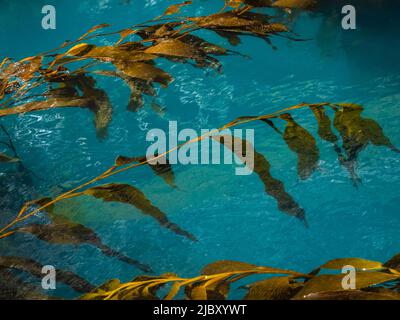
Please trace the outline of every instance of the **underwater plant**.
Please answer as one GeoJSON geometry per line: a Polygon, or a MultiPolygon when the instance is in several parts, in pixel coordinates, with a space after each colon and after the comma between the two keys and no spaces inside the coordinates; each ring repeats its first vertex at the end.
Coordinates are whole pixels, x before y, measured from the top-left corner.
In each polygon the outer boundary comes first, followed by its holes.
{"type": "MultiPolygon", "coordinates": [[[[238,45],[242,36],[258,37],[275,49],[270,38],[283,37],[291,41],[303,41],[283,22],[272,16],[252,11],[253,8],[265,7],[290,14],[297,10],[318,10],[317,1],[225,0],[225,7],[220,12],[205,16],[187,17],[169,17],[178,14],[184,6],[191,5],[191,0],[169,6],[165,13],[149,21],[116,32],[100,33],[108,24],[96,25],[76,40],[63,43],[59,48],[17,61],[6,58],[0,63],[0,117],[65,107],[87,109],[92,113],[95,130],[99,140],[106,139],[113,114],[113,107],[106,91],[97,86],[97,78],[102,76],[116,78],[131,91],[126,105],[129,112],[137,112],[145,106],[145,99],[153,99],[153,110],[162,111],[154,105],[158,87],[166,88],[175,78],[156,63],[163,59],[221,73],[222,67],[219,57],[230,55],[243,55],[210,42],[192,33],[199,30],[210,31],[227,40],[232,45],[238,45]],[[117,35],[119,40],[107,45],[89,43],[95,39],[101,39],[117,35]]],[[[61,280],[77,291],[86,293],[81,299],[174,299],[182,288],[187,299],[226,299],[230,290],[231,284],[252,275],[269,274],[280,275],[246,285],[248,299],[399,299],[399,261],[395,257],[385,264],[355,258],[332,260],[308,274],[232,261],[218,261],[205,267],[200,276],[193,278],[182,278],[170,273],[159,276],[140,275],[127,283],[111,280],[97,288],[75,274],[61,270],[61,280]],[[358,270],[357,290],[343,291],[340,286],[341,275],[318,274],[321,269],[339,269],[346,264],[353,264],[358,270]],[[163,297],[158,294],[166,285],[171,285],[170,291],[163,297]]],[[[105,244],[94,230],[57,213],[56,203],[78,197],[90,197],[107,202],[117,202],[137,208],[141,213],[155,219],[160,226],[191,241],[198,241],[195,235],[171,221],[167,214],[152,202],[151,197],[133,185],[124,182],[102,183],[105,179],[134,168],[147,165],[171,188],[177,188],[172,164],[151,163],[142,155],[120,155],[109,169],[95,177],[53,198],[42,198],[27,202],[13,219],[0,228],[0,239],[23,233],[50,244],[88,244],[97,248],[104,254],[130,264],[147,273],[153,272],[151,266],[127,256],[105,244]],[[45,223],[31,223],[31,218],[40,213],[45,214],[45,223]]],[[[320,152],[313,134],[300,124],[301,118],[295,110],[306,109],[313,113],[317,124],[319,138],[331,144],[337,154],[339,163],[347,170],[354,185],[362,183],[357,173],[358,156],[369,144],[386,147],[395,152],[399,152],[376,121],[362,117],[363,107],[357,104],[324,102],[320,103],[302,103],[265,115],[241,116],[207,134],[183,143],[164,153],[154,155],[153,160],[167,158],[171,152],[186,145],[210,138],[220,142],[240,159],[244,153],[225,143],[230,138],[223,133],[225,129],[254,122],[261,121],[284,141],[288,149],[297,156],[297,175],[302,181],[310,178],[319,166],[320,152]],[[335,113],[332,120],[328,111],[335,113]]],[[[247,150],[252,149],[255,155],[254,172],[263,184],[266,195],[273,198],[281,212],[297,218],[307,227],[306,213],[296,199],[285,188],[284,183],[272,174],[270,162],[250,144],[244,141],[247,150]]],[[[5,280],[4,297],[46,299],[28,284],[24,284],[9,270],[21,270],[36,276],[40,274],[38,262],[19,257],[0,257],[0,277],[5,280]],[[11,289],[15,283],[20,283],[18,291],[11,289]]],[[[10,141],[6,145],[14,155],[0,153],[0,162],[22,164],[10,141]]]]}
{"type": "Polygon", "coordinates": [[[294,271],[264,266],[260,266],[248,263],[228,260],[217,261],[207,265],[201,270],[200,275],[192,278],[183,278],[171,273],[163,274],[157,277],[153,276],[139,276],[126,283],[122,283],[117,279],[110,280],[79,298],[85,300],[147,300],[160,299],[171,300],[176,297],[189,300],[226,300],[232,292],[244,288],[247,292],[243,298],[245,300],[380,300],[400,300],[399,283],[400,283],[399,254],[384,263],[357,258],[340,258],[329,261],[307,274],[294,271]],[[342,282],[344,275],[332,272],[342,269],[346,265],[352,265],[356,270],[356,289],[343,289],[342,282]],[[256,275],[268,275],[270,277],[232,289],[234,283],[256,275]]]}

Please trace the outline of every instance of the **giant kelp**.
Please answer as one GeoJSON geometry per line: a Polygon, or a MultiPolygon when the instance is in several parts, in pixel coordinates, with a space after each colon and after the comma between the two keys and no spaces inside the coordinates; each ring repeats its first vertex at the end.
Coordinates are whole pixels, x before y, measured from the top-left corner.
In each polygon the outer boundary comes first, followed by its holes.
{"type": "MultiPolygon", "coordinates": [[[[97,76],[119,77],[131,90],[127,110],[135,112],[145,105],[146,96],[155,97],[157,85],[166,88],[173,80],[173,74],[161,68],[159,61],[164,59],[177,63],[190,64],[198,68],[221,70],[221,56],[239,53],[210,42],[192,33],[200,30],[211,31],[237,46],[242,36],[259,37],[271,45],[271,37],[279,36],[295,40],[288,26],[276,17],[251,11],[253,7],[267,7],[288,12],[315,9],[316,1],[276,0],[231,0],[224,3],[234,9],[205,16],[193,17],[174,17],[184,6],[191,5],[190,1],[169,6],[164,14],[144,23],[114,32],[100,33],[108,24],[94,26],[76,40],[63,43],[59,48],[14,62],[6,58],[0,64],[0,117],[61,107],[76,107],[91,110],[97,135],[101,140],[106,138],[113,111],[107,92],[97,86],[97,76]],[[119,34],[119,40],[113,44],[99,45],[91,41],[119,34]]],[[[172,284],[171,290],[164,298],[173,299],[182,288],[188,299],[227,299],[232,283],[251,275],[262,274],[280,275],[246,285],[246,299],[361,299],[378,298],[398,299],[398,292],[381,286],[378,291],[374,286],[393,281],[398,285],[398,259],[395,257],[385,264],[358,259],[346,259],[330,261],[309,274],[230,261],[220,261],[204,267],[201,276],[190,279],[181,278],[172,273],[155,276],[137,276],[130,282],[122,284],[117,280],[109,281],[82,298],[89,299],[159,299],[159,288],[172,284]],[[319,274],[320,269],[337,269],[345,264],[354,264],[359,270],[360,281],[356,291],[341,291],[339,276],[319,274]]],[[[195,236],[171,221],[162,209],[155,206],[145,194],[135,186],[124,183],[99,184],[103,179],[146,164],[170,186],[176,188],[175,177],[170,163],[154,163],[144,156],[128,157],[119,156],[111,168],[98,176],[52,199],[35,200],[25,204],[14,220],[0,229],[0,239],[16,233],[28,233],[43,241],[55,244],[90,244],[100,249],[102,253],[134,265],[146,272],[151,272],[150,267],[105,245],[94,231],[85,226],[56,215],[53,207],[55,203],[79,196],[90,196],[106,202],[117,202],[135,207],[142,213],[155,219],[160,226],[193,241],[197,240],[195,236]],[[33,223],[28,219],[45,210],[49,219],[48,223],[33,223]]],[[[298,109],[310,109],[316,118],[319,138],[333,145],[341,164],[349,171],[353,181],[358,182],[356,166],[359,153],[370,143],[377,146],[385,146],[394,151],[399,152],[375,121],[361,117],[362,107],[357,105],[328,103],[311,104],[303,103],[268,115],[239,117],[208,135],[184,143],[173,149],[196,142],[235,126],[261,120],[274,130],[297,156],[298,177],[303,180],[308,178],[318,169],[320,152],[316,138],[300,124],[301,118],[294,113],[298,109]],[[335,112],[333,124],[327,112],[328,107],[335,112]]],[[[279,179],[271,175],[271,166],[264,154],[254,151],[255,157],[254,170],[264,186],[265,192],[276,200],[279,210],[306,222],[305,212],[279,179]]],[[[37,276],[39,263],[14,257],[0,260],[0,275],[11,284],[20,283],[8,269],[19,269],[37,276]]],[[[44,298],[40,293],[28,286],[23,292],[8,291],[11,296],[44,298]]],[[[19,158],[0,153],[0,162],[20,162],[19,158]]],[[[152,160],[167,159],[171,150],[154,156],[152,160]]],[[[231,149],[240,159],[244,150],[231,149]]],[[[75,277],[65,272],[67,282],[75,277]]]]}
{"type": "Polygon", "coordinates": [[[232,287],[235,282],[257,275],[269,275],[265,279],[240,286],[247,292],[242,299],[249,300],[307,300],[311,299],[334,300],[400,300],[400,294],[397,286],[400,280],[400,273],[398,269],[388,267],[386,263],[357,258],[343,258],[329,261],[308,274],[295,271],[266,266],[260,266],[249,263],[227,260],[217,261],[207,265],[202,269],[200,275],[192,278],[182,278],[173,273],[169,273],[154,277],[143,276],[137,277],[126,283],[122,283],[116,279],[111,280],[88,293],[80,297],[80,299],[113,300],[161,299],[170,300],[176,297],[192,300],[220,300],[227,299],[231,293],[235,293],[232,287]],[[347,265],[352,265],[356,270],[356,289],[343,289],[342,282],[345,275],[331,272],[340,269],[347,265]],[[164,293],[159,289],[169,285],[168,294],[164,293]]]}

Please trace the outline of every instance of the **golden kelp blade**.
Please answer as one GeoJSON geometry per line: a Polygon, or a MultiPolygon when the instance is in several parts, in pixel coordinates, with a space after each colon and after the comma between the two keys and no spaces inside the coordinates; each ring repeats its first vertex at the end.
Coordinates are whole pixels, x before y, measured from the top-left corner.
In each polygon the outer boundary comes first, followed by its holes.
{"type": "Polygon", "coordinates": [[[130,185],[126,184],[111,183],[87,189],[82,193],[86,195],[90,195],[108,202],[119,202],[129,204],[140,210],[143,214],[148,215],[157,220],[160,225],[168,229],[193,241],[197,241],[194,235],[182,229],[177,225],[169,221],[168,217],[158,208],[153,205],[147,198],[142,191],[130,185]]]}
{"type": "Polygon", "coordinates": [[[306,10],[311,9],[315,7],[317,3],[317,0],[276,0],[272,5],[272,7],[276,7],[288,9],[299,9],[306,10]]]}
{"type": "Polygon", "coordinates": [[[302,288],[303,284],[292,279],[292,277],[273,277],[271,278],[255,282],[245,286],[248,290],[248,292],[244,298],[244,300],[286,300],[290,299],[302,288]]]}
{"type": "Polygon", "coordinates": [[[393,145],[388,137],[385,136],[383,131],[377,122],[371,119],[366,119],[361,116],[363,110],[362,106],[354,104],[336,104],[339,108],[336,110],[334,120],[334,125],[342,137],[343,148],[347,156],[347,158],[343,161],[351,170],[352,176],[355,175],[355,170],[359,153],[370,143],[371,143],[377,146],[385,146],[396,152],[400,152],[398,148],[393,145]]]}
{"type": "Polygon", "coordinates": [[[320,138],[326,141],[333,143],[337,142],[338,139],[336,135],[332,132],[331,122],[328,116],[326,115],[324,107],[326,105],[310,105],[310,108],[313,112],[317,120],[318,126],[318,134],[320,138]]]}
{"type": "MultiPolygon", "coordinates": [[[[23,271],[29,273],[34,276],[40,279],[43,277],[42,268],[43,266],[38,262],[32,259],[25,258],[21,257],[9,256],[0,256],[0,269],[15,270],[23,271]]],[[[94,289],[94,286],[84,279],[72,272],[65,270],[57,269],[57,280],[69,286],[76,291],[83,293],[88,292],[94,289]]]]}
{"type": "MultiPolygon", "coordinates": [[[[147,163],[155,173],[159,176],[169,185],[174,188],[177,187],[175,183],[175,177],[173,172],[172,167],[168,161],[165,156],[164,156],[152,161],[147,162],[147,163]],[[158,163],[154,163],[155,160],[158,163]]],[[[116,166],[120,166],[129,164],[134,162],[141,163],[147,160],[146,156],[138,157],[134,157],[118,156],[115,162],[116,166]]]]}
{"type": "MultiPolygon", "coordinates": [[[[325,274],[316,276],[306,282],[304,286],[296,295],[293,299],[303,299],[312,294],[323,292],[342,291],[343,289],[342,283],[343,279],[343,274],[332,275],[332,274],[327,275],[325,274]]],[[[369,287],[375,285],[399,279],[400,276],[398,275],[391,274],[379,272],[370,272],[356,272],[356,288],[361,289],[369,287]]]]}
{"type": "Polygon", "coordinates": [[[265,188],[265,192],[273,197],[278,201],[278,209],[301,220],[307,225],[304,211],[285,190],[283,182],[272,177],[270,171],[270,165],[266,158],[261,154],[255,151],[252,145],[247,141],[228,135],[222,135],[220,136],[212,136],[211,138],[224,144],[227,148],[231,149],[242,162],[245,163],[245,159],[243,156],[243,152],[249,153],[254,152],[254,171],[259,177],[263,183],[265,188]],[[231,141],[236,141],[241,143],[237,143],[244,148],[239,150],[235,149],[235,143],[231,143],[231,141]]]}
{"type": "Polygon", "coordinates": [[[393,291],[380,287],[379,289],[369,288],[361,290],[352,290],[332,291],[313,293],[309,294],[301,300],[400,300],[400,293],[393,291]]]}
{"type": "Polygon", "coordinates": [[[302,127],[292,118],[290,114],[286,113],[279,116],[279,117],[287,122],[283,138],[290,149],[297,154],[298,160],[298,174],[301,179],[305,179],[309,178],[314,171],[318,166],[319,156],[319,150],[317,146],[314,138],[307,130],[302,127]]]}
{"type": "Polygon", "coordinates": [[[192,4],[192,1],[183,1],[185,2],[169,6],[163,15],[171,15],[177,13],[179,13],[181,8],[188,5],[192,4]]]}
{"type": "Polygon", "coordinates": [[[113,257],[139,268],[140,269],[145,272],[151,272],[151,268],[148,266],[126,256],[103,244],[101,240],[94,231],[80,224],[75,223],[68,221],[48,224],[33,224],[17,229],[17,232],[29,233],[35,236],[39,239],[54,244],[90,244],[100,249],[102,253],[108,256],[113,257]]]}

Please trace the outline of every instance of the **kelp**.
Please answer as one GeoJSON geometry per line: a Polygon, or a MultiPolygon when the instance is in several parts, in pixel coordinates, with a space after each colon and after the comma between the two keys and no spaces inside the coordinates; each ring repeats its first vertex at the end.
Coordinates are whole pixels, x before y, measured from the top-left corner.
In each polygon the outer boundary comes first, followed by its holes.
{"type": "Polygon", "coordinates": [[[223,144],[233,152],[245,165],[249,165],[243,155],[251,153],[254,154],[254,171],[259,177],[263,183],[265,188],[265,192],[276,199],[278,203],[278,209],[301,220],[306,224],[304,211],[296,202],[285,190],[283,182],[273,177],[270,172],[270,165],[266,158],[262,154],[258,153],[248,141],[244,141],[237,137],[226,135],[219,136],[217,135],[211,138],[223,144]]]}
{"type": "Polygon", "coordinates": [[[167,215],[158,208],[152,204],[143,192],[133,186],[127,184],[109,183],[110,184],[101,185],[87,189],[80,194],[89,195],[107,202],[119,202],[129,204],[135,207],[143,213],[143,214],[148,215],[155,219],[162,227],[166,228],[179,235],[181,235],[193,241],[197,241],[196,237],[187,231],[182,229],[176,224],[169,221],[167,215]]]}
{"type": "MultiPolygon", "coordinates": [[[[28,273],[35,277],[39,279],[43,278],[42,268],[43,266],[38,262],[32,259],[25,258],[21,257],[9,256],[0,256],[0,271],[6,271],[15,270],[28,273]]],[[[81,293],[85,293],[94,290],[96,287],[78,275],[70,271],[61,269],[57,269],[57,281],[65,284],[69,286],[76,291],[81,293]]]]}
{"type": "MultiPolygon", "coordinates": [[[[320,137],[332,143],[334,134],[331,130],[325,109],[332,108],[336,113],[336,128],[339,123],[345,123],[338,116],[349,111],[343,111],[344,108],[349,108],[348,104],[336,104],[326,102],[313,104],[302,103],[291,107],[285,108],[270,114],[258,116],[241,116],[219,128],[195,139],[187,141],[164,153],[155,155],[149,158],[141,157],[119,157],[113,166],[93,179],[57,197],[51,201],[30,212],[26,212],[27,205],[23,207],[16,218],[0,230],[0,239],[9,236],[16,225],[29,218],[38,212],[59,201],[82,195],[90,195],[108,201],[114,201],[127,203],[136,207],[143,213],[156,219],[161,226],[195,241],[195,236],[169,221],[166,214],[152,204],[140,190],[130,185],[122,183],[113,183],[95,187],[88,186],[114,175],[144,165],[150,165],[154,172],[161,177],[171,186],[175,188],[174,177],[170,164],[166,160],[169,153],[190,143],[194,143],[222,132],[226,129],[239,125],[261,120],[269,125],[287,144],[298,156],[298,170],[300,177],[305,178],[309,176],[316,167],[319,157],[319,151],[314,137],[305,129],[292,119],[291,113],[298,109],[305,109],[312,110],[318,123],[320,137]],[[274,123],[279,119],[283,119],[287,123],[284,134],[274,123]]],[[[266,192],[277,200],[279,210],[292,216],[299,218],[307,226],[304,209],[286,192],[282,182],[271,176],[270,171],[270,165],[263,155],[254,151],[254,171],[263,182],[266,192]]],[[[372,120],[362,118],[360,123],[374,123],[371,129],[364,129],[368,134],[369,139],[373,140],[376,145],[387,145],[392,151],[397,151],[396,147],[391,144],[378,125],[372,120]]],[[[247,165],[244,158],[246,150],[236,150],[234,146],[231,150],[247,165]]],[[[345,150],[349,149],[353,136],[349,137],[343,144],[345,150]]],[[[334,141],[335,149],[343,159],[341,148],[338,141],[334,141]]],[[[346,126],[342,125],[338,130],[343,137],[347,137],[346,131],[340,129],[346,126]]],[[[248,150],[254,150],[253,146],[247,146],[248,150]]],[[[242,141],[242,146],[248,144],[242,141]]],[[[341,164],[345,164],[342,159],[341,164]]],[[[346,124],[352,126],[355,124],[346,124]]]]}
{"type": "Polygon", "coordinates": [[[343,258],[330,261],[319,267],[313,272],[306,274],[294,271],[265,266],[260,266],[244,262],[225,260],[217,261],[207,265],[203,268],[200,275],[192,278],[182,278],[173,273],[165,274],[157,277],[140,276],[125,284],[116,279],[111,280],[91,292],[80,297],[80,299],[89,300],[93,299],[106,300],[162,299],[169,300],[179,297],[184,294],[186,300],[212,300],[217,299],[221,300],[228,299],[233,283],[255,275],[267,275],[270,277],[239,287],[247,291],[243,298],[247,300],[309,300],[318,299],[353,300],[363,300],[378,299],[400,300],[400,295],[394,288],[387,285],[391,283],[398,283],[400,279],[400,273],[395,270],[387,268],[376,268],[384,263],[355,258],[343,258]],[[342,269],[348,263],[354,263],[359,269],[356,273],[356,289],[343,289],[342,282],[346,274],[319,274],[319,270],[325,268],[342,269]],[[169,283],[169,292],[165,295],[159,289],[169,283]]]}
{"type": "MultiPolygon", "coordinates": [[[[115,162],[115,166],[122,166],[127,165],[133,163],[139,163],[146,162],[150,167],[156,175],[160,176],[165,182],[173,188],[177,187],[175,183],[175,177],[171,165],[166,157],[162,157],[155,160],[156,161],[147,162],[147,158],[144,156],[134,157],[118,156],[115,162]]],[[[156,153],[155,157],[159,156],[156,153]]]]}
{"type": "Polygon", "coordinates": [[[280,118],[286,121],[287,123],[283,136],[283,138],[288,146],[292,151],[296,153],[298,160],[298,165],[297,165],[299,177],[304,180],[310,177],[314,170],[318,167],[319,155],[319,150],[317,146],[314,138],[307,130],[302,127],[294,120],[290,114],[285,113],[280,115],[280,118]]]}
{"type": "Polygon", "coordinates": [[[395,152],[400,153],[399,149],[393,145],[389,138],[385,136],[384,132],[377,122],[371,119],[362,118],[361,114],[363,110],[362,106],[355,104],[347,104],[337,104],[332,107],[335,109],[334,126],[340,134],[343,142],[343,149],[346,155],[340,158],[341,163],[348,169],[354,181],[357,183],[359,179],[355,173],[358,160],[358,156],[361,151],[365,149],[367,145],[371,143],[376,146],[384,146],[395,152]]]}

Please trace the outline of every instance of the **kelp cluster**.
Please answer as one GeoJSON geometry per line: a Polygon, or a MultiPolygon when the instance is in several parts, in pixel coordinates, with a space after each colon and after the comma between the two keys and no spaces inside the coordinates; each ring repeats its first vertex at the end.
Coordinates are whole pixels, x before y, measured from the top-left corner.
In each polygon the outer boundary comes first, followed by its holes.
{"type": "Polygon", "coordinates": [[[184,278],[172,273],[163,274],[159,276],[139,276],[126,283],[122,283],[117,279],[111,280],[80,297],[80,299],[89,300],[93,299],[104,300],[116,299],[121,300],[148,300],[161,299],[170,300],[176,298],[192,300],[223,300],[239,289],[243,289],[247,292],[242,299],[249,300],[343,300],[400,300],[400,294],[400,255],[397,255],[385,263],[357,258],[342,258],[329,261],[310,272],[306,274],[294,271],[265,266],[259,266],[249,263],[227,260],[214,262],[205,266],[201,271],[200,275],[192,278],[184,278]],[[346,274],[342,274],[339,270],[348,265],[355,267],[356,288],[345,290],[342,284],[346,274]],[[267,278],[243,285],[238,288],[233,289],[233,284],[256,275],[270,275],[267,278]]]}
{"type": "MultiPolygon", "coordinates": [[[[230,45],[239,45],[241,36],[251,36],[263,39],[274,48],[270,37],[279,36],[295,41],[299,40],[285,24],[277,21],[277,17],[251,11],[255,7],[267,7],[288,12],[315,8],[316,1],[279,0],[275,1],[232,0],[224,3],[229,10],[202,17],[169,17],[179,13],[182,7],[190,5],[190,1],[170,6],[164,14],[148,22],[118,31],[103,34],[98,31],[110,26],[103,24],[95,26],[75,41],[67,41],[60,48],[15,62],[6,58],[0,64],[0,117],[29,112],[64,107],[77,107],[91,110],[97,135],[101,139],[107,138],[107,130],[112,119],[113,107],[106,91],[96,86],[96,77],[103,76],[119,78],[130,88],[130,95],[126,108],[133,113],[144,107],[146,96],[154,99],[157,93],[157,86],[167,87],[174,77],[157,65],[158,60],[165,59],[173,62],[190,64],[197,68],[212,69],[221,72],[221,64],[217,57],[239,53],[209,42],[193,33],[199,30],[208,30],[229,41],[230,45]],[[114,45],[95,45],[88,40],[119,35],[114,45]]],[[[143,214],[155,219],[160,226],[191,241],[197,241],[195,235],[177,225],[140,190],[132,185],[124,183],[97,184],[106,178],[146,164],[172,188],[177,188],[173,169],[167,158],[169,153],[188,144],[211,138],[226,146],[241,160],[244,152],[255,151],[254,171],[263,183],[266,193],[276,200],[279,210],[297,218],[307,225],[305,211],[285,189],[283,182],[272,176],[269,161],[248,142],[243,141],[246,150],[238,150],[226,142],[233,138],[225,134],[224,129],[261,120],[285,141],[288,147],[297,157],[297,170],[300,180],[308,179],[318,167],[320,154],[315,137],[298,122],[295,109],[308,109],[314,114],[318,127],[318,136],[333,146],[341,165],[345,167],[355,185],[361,183],[356,171],[358,154],[369,144],[388,147],[394,151],[400,152],[384,134],[378,123],[361,115],[363,109],[360,105],[323,102],[318,104],[302,103],[267,115],[239,117],[211,133],[186,142],[162,154],[155,154],[152,162],[142,155],[120,155],[110,168],[98,176],[56,197],[38,199],[26,203],[12,221],[0,229],[0,239],[16,234],[27,234],[52,244],[87,244],[99,248],[102,253],[132,265],[149,274],[153,270],[145,263],[135,260],[104,244],[96,232],[57,213],[56,202],[86,195],[107,202],[118,202],[135,207],[143,214]],[[45,214],[45,223],[32,223],[28,220],[40,212],[45,214]],[[333,122],[329,117],[328,108],[334,113],[333,122]],[[163,164],[153,161],[166,159],[163,164]]],[[[172,289],[165,298],[172,299],[182,287],[187,297],[193,299],[227,298],[230,283],[253,274],[285,274],[285,277],[273,278],[249,286],[248,299],[256,299],[262,294],[264,299],[301,297],[316,293],[318,299],[323,292],[332,290],[307,291],[314,280],[316,287],[321,286],[318,281],[324,277],[316,272],[306,275],[296,272],[227,261],[221,261],[205,267],[201,276],[191,279],[180,278],[172,273],[158,277],[140,276],[125,285],[113,280],[96,289],[78,276],[61,269],[61,280],[79,292],[91,292],[83,298],[108,298],[129,299],[157,298],[158,289],[167,284],[172,284],[172,289]]],[[[0,262],[0,276],[7,281],[5,292],[11,297],[44,298],[32,286],[20,284],[21,291],[8,284],[20,282],[13,271],[17,270],[39,275],[39,263],[19,257],[1,257],[0,262]]],[[[366,276],[365,285],[357,290],[358,297],[384,295],[395,296],[394,292],[388,293],[368,291],[370,286],[398,279],[398,272],[375,263],[374,271],[366,276]]],[[[0,154],[0,162],[21,162],[14,152],[14,156],[0,154]]],[[[372,265],[364,260],[355,259],[354,263],[372,265]]],[[[326,282],[335,285],[335,280],[326,282]]]]}

